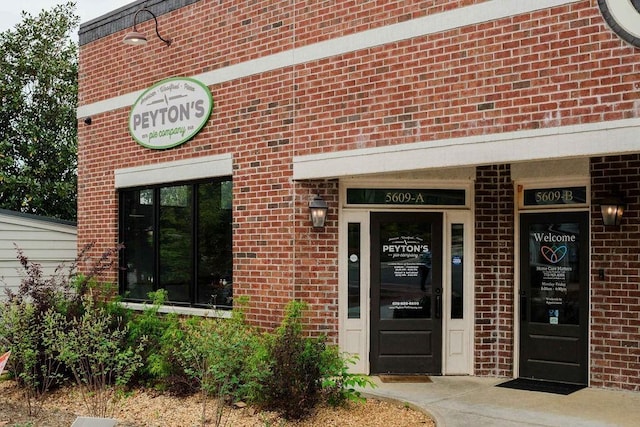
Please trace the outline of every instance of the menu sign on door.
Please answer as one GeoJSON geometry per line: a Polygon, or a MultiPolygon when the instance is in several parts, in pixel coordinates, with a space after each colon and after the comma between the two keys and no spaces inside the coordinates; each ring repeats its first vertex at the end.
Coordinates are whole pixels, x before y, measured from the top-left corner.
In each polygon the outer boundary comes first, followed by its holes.
{"type": "Polygon", "coordinates": [[[396,233],[395,223],[388,230],[383,229],[384,238],[380,245],[381,277],[381,318],[430,318],[431,272],[432,265],[429,233],[412,234],[396,233]]]}

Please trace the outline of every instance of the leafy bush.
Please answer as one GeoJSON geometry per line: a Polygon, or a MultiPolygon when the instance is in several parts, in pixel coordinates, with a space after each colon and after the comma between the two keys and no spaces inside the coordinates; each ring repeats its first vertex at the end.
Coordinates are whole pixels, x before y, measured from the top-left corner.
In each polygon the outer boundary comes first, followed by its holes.
{"type": "Polygon", "coordinates": [[[158,311],[167,298],[167,290],[159,290],[148,294],[150,300],[152,304],[141,313],[124,308],[122,304],[116,303],[109,305],[111,312],[126,322],[128,332],[126,340],[128,346],[134,347],[142,340],[146,341],[145,348],[141,354],[143,365],[132,380],[133,382],[155,387],[157,389],[165,389],[169,388],[174,391],[181,391],[180,385],[184,383],[183,378],[185,374],[173,356],[173,353],[176,343],[180,342],[180,322],[178,316],[174,314],[162,314],[158,311]]]}
{"type": "Polygon", "coordinates": [[[231,319],[190,318],[184,322],[181,340],[176,345],[174,355],[188,375],[197,380],[201,387],[209,394],[223,394],[235,399],[244,399],[247,394],[247,388],[255,372],[253,358],[256,348],[260,346],[260,335],[245,323],[235,316],[231,319]]]}
{"type": "Polygon", "coordinates": [[[29,404],[35,398],[38,403],[49,388],[67,378],[74,378],[79,385],[89,411],[96,416],[106,416],[114,395],[112,386],[140,383],[175,390],[177,385],[202,393],[203,403],[202,423],[206,422],[207,400],[214,396],[217,401],[215,424],[221,424],[224,403],[239,400],[261,405],[290,419],[306,418],[321,399],[336,406],[350,400],[360,400],[359,388],[374,385],[365,376],[348,374],[348,365],[354,361],[345,357],[333,346],[327,345],[325,337],[313,338],[305,336],[303,329],[303,314],[307,304],[297,301],[290,302],[280,326],[272,333],[260,333],[246,323],[243,310],[244,300],[238,299],[231,319],[180,318],[174,315],[161,315],[159,309],[166,299],[166,291],[158,291],[149,295],[154,304],[141,313],[126,309],[118,299],[108,299],[111,291],[94,280],[101,271],[112,266],[117,250],[105,252],[84,277],[76,272],[76,265],[90,265],[85,259],[89,246],[69,268],[60,267],[51,277],[45,277],[40,266],[30,262],[19,250],[19,258],[26,274],[17,293],[8,292],[8,299],[0,305],[0,344],[13,352],[8,369],[25,389],[29,404]]]}
{"type": "Polygon", "coordinates": [[[322,370],[323,374],[322,385],[323,396],[327,403],[333,406],[341,406],[349,402],[365,402],[359,389],[367,387],[376,387],[376,384],[368,377],[364,375],[349,373],[348,369],[350,364],[355,364],[357,360],[357,356],[348,357],[339,353],[337,347],[333,346],[328,346],[323,354],[322,370]]]}
{"type": "Polygon", "coordinates": [[[54,311],[66,317],[82,311],[82,298],[85,293],[91,292],[91,287],[95,285],[94,277],[112,265],[119,247],[104,252],[96,262],[87,255],[93,246],[88,244],[71,264],[61,263],[52,274],[46,275],[41,265],[30,260],[21,249],[16,246],[17,258],[21,267],[21,282],[16,292],[6,288],[7,297],[0,305],[0,343],[13,353],[8,364],[8,371],[25,389],[25,395],[31,412],[37,411],[42,399],[49,388],[60,383],[69,372],[57,360],[53,351],[43,343],[43,328],[44,318],[47,312],[54,311]],[[86,277],[78,274],[77,267],[82,263],[88,266],[89,273],[86,277]]]}
{"type": "Polygon", "coordinates": [[[321,400],[335,406],[351,401],[363,401],[359,388],[375,385],[367,376],[348,373],[348,368],[355,360],[341,354],[336,346],[327,345],[325,337],[313,338],[303,336],[303,313],[307,306],[304,302],[292,301],[287,305],[284,319],[269,340],[267,357],[270,362],[268,376],[263,379],[264,394],[263,405],[278,412],[287,419],[301,419],[307,417],[321,400]]]}
{"type": "Polygon", "coordinates": [[[113,328],[115,322],[104,306],[96,306],[95,302],[89,298],[84,298],[84,312],[79,316],[69,319],[61,313],[51,310],[45,315],[43,341],[45,346],[53,351],[55,358],[66,365],[71,371],[82,393],[84,401],[91,415],[106,417],[110,412],[113,394],[110,385],[126,385],[142,363],[141,353],[144,347],[144,340],[136,347],[126,346],[127,326],[113,328]]]}
{"type": "Polygon", "coordinates": [[[31,262],[21,249],[16,248],[18,260],[22,268],[22,279],[16,293],[6,287],[7,298],[0,306],[0,339],[13,353],[8,365],[8,370],[19,383],[27,389],[27,397],[38,399],[40,395],[44,394],[51,384],[58,371],[49,351],[42,345],[42,324],[45,313],[52,309],[64,312],[74,310],[78,303],[73,291],[74,287],[72,281],[64,270],[64,265],[59,266],[52,275],[46,277],[40,264],[31,262]]]}
{"type": "Polygon", "coordinates": [[[34,306],[29,304],[20,305],[16,304],[7,304],[0,311],[0,335],[8,346],[12,353],[10,360],[10,372],[23,388],[25,396],[29,414],[33,416],[37,415],[42,407],[43,399],[50,387],[62,378],[61,365],[53,356],[50,349],[42,344],[42,325],[36,318],[36,311],[34,306]]]}
{"type": "MultiPolygon", "coordinates": [[[[7,367],[9,372],[25,390],[25,395],[31,414],[35,415],[47,391],[72,375],[70,370],[58,357],[56,351],[45,338],[45,320],[49,313],[56,313],[61,318],[67,320],[81,315],[85,311],[84,300],[88,297],[96,299],[103,294],[94,291],[98,286],[95,278],[114,264],[119,247],[104,251],[97,260],[88,256],[94,245],[89,244],[84,247],[73,262],[60,264],[51,275],[46,275],[41,265],[30,260],[21,249],[16,246],[17,258],[21,267],[21,282],[16,292],[6,288],[7,297],[0,305],[0,343],[13,353],[7,367]],[[78,265],[84,265],[88,272],[86,276],[78,272],[78,265]]],[[[71,325],[65,321],[60,323],[61,332],[67,332],[71,325]]]]}
{"type": "Polygon", "coordinates": [[[255,354],[260,354],[261,340],[260,335],[251,327],[246,324],[241,311],[236,311],[231,319],[189,318],[183,324],[179,340],[175,340],[174,357],[180,364],[187,376],[197,383],[203,401],[202,420],[204,426],[206,418],[207,399],[212,396],[217,396],[215,425],[221,424],[225,401],[230,400],[251,399],[256,392],[258,382],[254,377],[265,371],[257,368],[255,354]]]}
{"type": "Polygon", "coordinates": [[[292,301],[287,305],[284,319],[273,335],[268,347],[270,364],[269,376],[263,385],[265,390],[265,405],[271,409],[280,412],[282,416],[288,419],[299,419],[307,417],[318,402],[320,397],[322,373],[321,369],[322,355],[325,350],[325,343],[323,338],[315,339],[303,337],[302,315],[307,304],[297,301],[292,301]]]}

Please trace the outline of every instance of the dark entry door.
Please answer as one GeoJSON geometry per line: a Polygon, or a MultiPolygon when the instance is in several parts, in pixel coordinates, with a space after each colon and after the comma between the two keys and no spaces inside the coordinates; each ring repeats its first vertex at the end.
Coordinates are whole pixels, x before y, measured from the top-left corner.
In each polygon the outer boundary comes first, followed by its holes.
{"type": "Polygon", "coordinates": [[[372,373],[413,374],[422,373],[441,374],[442,298],[442,215],[437,213],[371,213],[371,343],[370,364],[372,373]]]}
{"type": "Polygon", "coordinates": [[[520,218],[521,227],[520,238],[521,267],[520,280],[520,377],[578,384],[587,384],[587,351],[589,275],[588,271],[589,251],[589,217],[587,212],[522,214],[520,218]]]}

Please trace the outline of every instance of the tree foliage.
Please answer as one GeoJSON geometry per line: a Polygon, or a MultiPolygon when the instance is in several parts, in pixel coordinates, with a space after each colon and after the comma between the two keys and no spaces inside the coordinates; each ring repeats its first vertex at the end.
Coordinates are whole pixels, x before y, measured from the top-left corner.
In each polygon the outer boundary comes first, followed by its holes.
{"type": "Polygon", "coordinates": [[[0,33],[0,207],[16,211],[71,220],[76,219],[77,179],[77,132],[76,125],[78,49],[71,32],[79,24],[79,18],[75,13],[75,3],[69,2],[41,12],[36,18],[23,11],[22,20],[12,29],[0,33]]]}

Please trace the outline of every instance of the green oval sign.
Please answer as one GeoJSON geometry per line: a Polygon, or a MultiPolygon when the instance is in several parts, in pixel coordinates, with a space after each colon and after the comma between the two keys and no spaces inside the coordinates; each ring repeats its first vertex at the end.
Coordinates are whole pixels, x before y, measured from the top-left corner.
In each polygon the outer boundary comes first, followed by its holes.
{"type": "Polygon", "coordinates": [[[178,146],[194,137],[206,124],[212,112],[214,103],[210,90],[206,85],[194,79],[177,77],[164,80],[157,83],[143,92],[133,105],[129,118],[129,131],[133,138],[142,146],[153,149],[165,149],[178,146]]]}

